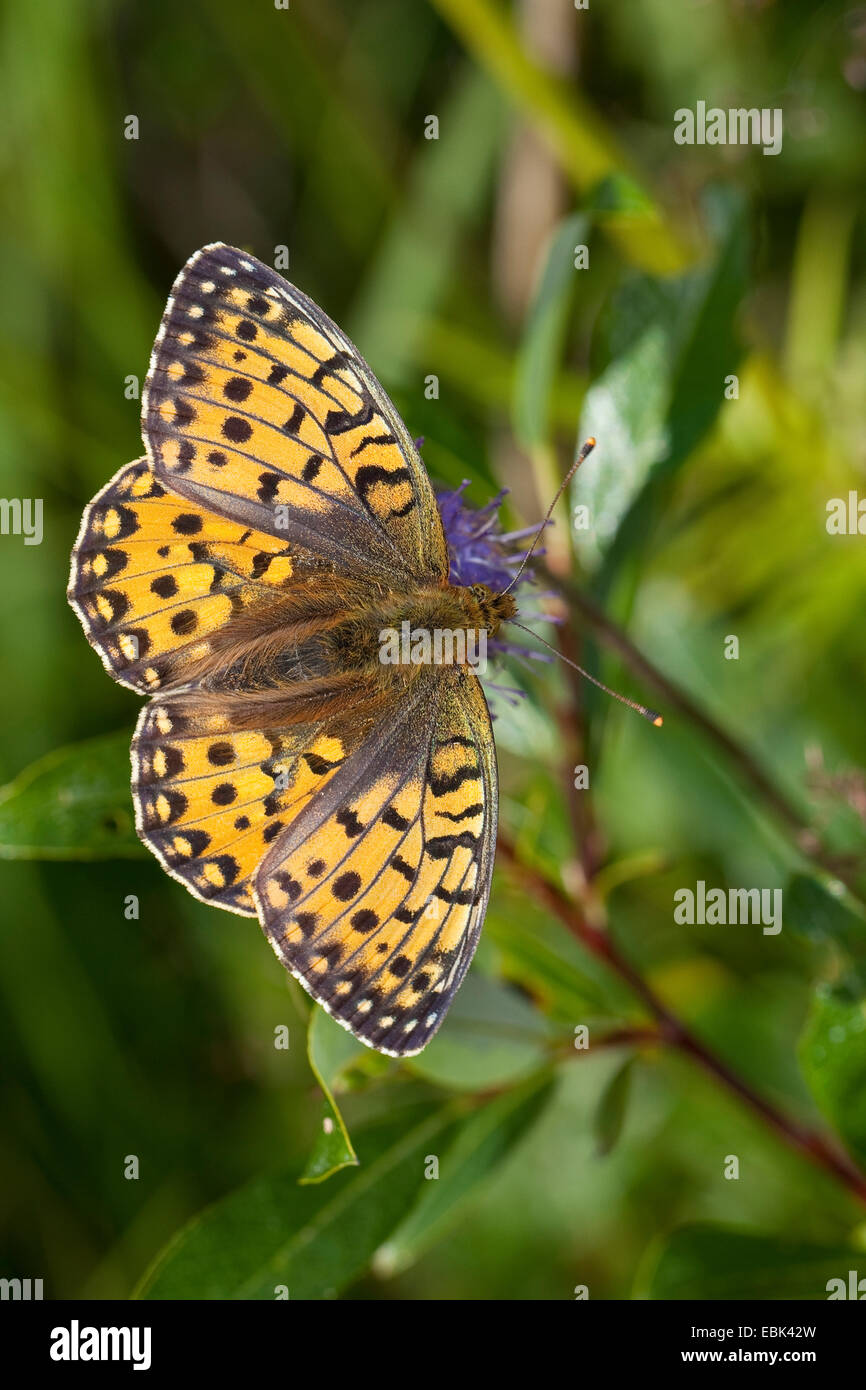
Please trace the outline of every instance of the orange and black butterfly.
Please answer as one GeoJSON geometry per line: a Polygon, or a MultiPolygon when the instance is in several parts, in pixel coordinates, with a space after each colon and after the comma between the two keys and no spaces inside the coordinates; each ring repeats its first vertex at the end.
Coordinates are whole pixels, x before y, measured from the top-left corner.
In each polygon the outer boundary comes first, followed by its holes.
{"type": "Polygon", "coordinates": [[[467,664],[382,664],[379,634],[397,628],[494,633],[516,610],[511,594],[450,584],[448,549],[434,494],[413,440],[372,372],[340,329],[306,296],[248,254],[218,243],[193,254],[174,284],[156,340],[143,399],[144,457],[123,468],[87,507],[72,558],[69,599],[106,668],[117,681],[149,697],[131,744],[137,832],[170,873],[204,902],[258,918],[277,955],[317,1001],[363,1042],[391,1056],[417,1054],[436,1032],[473,956],[488,901],[496,835],[497,776],[490,716],[479,680],[467,664]]]}

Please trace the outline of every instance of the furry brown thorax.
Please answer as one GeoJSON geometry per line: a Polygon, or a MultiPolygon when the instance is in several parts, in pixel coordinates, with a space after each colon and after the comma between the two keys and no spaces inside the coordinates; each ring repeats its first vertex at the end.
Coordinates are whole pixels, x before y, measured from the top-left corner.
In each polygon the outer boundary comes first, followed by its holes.
{"type": "Polygon", "coordinates": [[[390,593],[381,597],[372,595],[361,611],[355,610],[332,630],[330,637],[335,655],[344,669],[364,669],[378,662],[379,636],[383,630],[398,629],[406,622],[413,631],[421,630],[477,633],[483,630],[490,638],[497,634],[502,623],[517,612],[515,601],[510,594],[496,593],[483,583],[464,587],[450,585],[423,587],[407,593],[390,593]]]}
{"type": "Polygon", "coordinates": [[[491,637],[496,635],[502,623],[515,615],[517,606],[510,594],[496,593],[483,583],[464,587],[447,584],[430,586],[407,592],[395,592],[380,596],[371,595],[363,617],[373,628],[398,626],[407,620],[413,628],[484,631],[491,637]]]}
{"type": "Polygon", "coordinates": [[[185,688],[196,682],[219,698],[220,709],[230,699],[234,716],[246,726],[249,719],[265,718],[266,707],[288,719],[310,717],[309,702],[317,702],[318,715],[340,705],[349,686],[357,692],[359,681],[378,697],[396,679],[410,681],[418,676],[418,667],[384,666],[380,659],[381,633],[407,623],[416,630],[497,634],[502,623],[518,612],[514,598],[480,583],[467,587],[445,584],[391,589],[384,584],[363,585],[325,571],[288,589],[279,599],[258,603],[238,612],[211,641],[207,652],[179,668],[170,686],[185,688]],[[249,693],[235,711],[232,697],[242,689],[249,693]]]}

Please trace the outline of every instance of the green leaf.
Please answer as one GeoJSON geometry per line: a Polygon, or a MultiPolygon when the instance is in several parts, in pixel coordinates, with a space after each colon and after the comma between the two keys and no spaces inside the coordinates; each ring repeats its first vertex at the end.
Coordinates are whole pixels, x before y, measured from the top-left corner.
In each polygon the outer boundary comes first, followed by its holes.
{"type": "Polygon", "coordinates": [[[810,875],[795,874],[785,891],[785,924],[804,937],[819,943],[831,943],[843,950],[852,962],[860,985],[866,989],[866,920],[858,904],[838,885],[839,892],[832,891],[829,887],[810,875]]]}
{"type": "Polygon", "coordinates": [[[551,721],[539,708],[527,689],[527,681],[514,665],[506,663],[499,682],[516,691],[524,691],[524,698],[517,697],[511,704],[504,697],[494,698],[496,719],[495,732],[497,745],[522,758],[546,765],[553,763],[559,750],[555,728],[551,721]]]}
{"type": "Polygon", "coordinates": [[[130,750],[131,733],[127,731],[60,748],[37,760],[0,791],[0,857],[32,859],[102,859],[145,855],[145,851],[136,834],[130,791],[130,750]]]}
{"type": "Polygon", "coordinates": [[[422,1053],[405,1063],[413,1072],[433,1082],[459,1090],[472,1091],[507,1085],[538,1069],[546,1059],[551,1029],[546,1020],[516,991],[486,977],[476,969],[471,972],[459,990],[442,1030],[422,1053]]]}
{"type": "Polygon", "coordinates": [[[802,1071],[813,1095],[822,1111],[860,1163],[866,1163],[866,999],[852,1000],[840,992],[833,992],[824,984],[816,992],[800,1043],[799,1055],[802,1071]]]}
{"type": "Polygon", "coordinates": [[[590,192],[584,204],[585,208],[593,213],[647,215],[652,213],[652,203],[647,193],[631,175],[618,171],[609,175],[599,182],[590,192]]]}
{"type": "Polygon", "coordinates": [[[596,569],[616,536],[625,514],[655,468],[666,458],[668,443],[665,421],[669,392],[668,370],[670,345],[664,325],[656,321],[647,325],[586,392],[577,439],[581,440],[591,433],[599,439],[595,452],[583,463],[572,486],[573,503],[588,508],[589,526],[574,528],[575,545],[583,565],[596,569]]]}
{"type": "Polygon", "coordinates": [[[558,374],[571,300],[577,276],[574,265],[574,247],[588,241],[589,220],[584,215],[576,214],[564,220],[553,235],[539,285],[532,305],[517,364],[514,384],[513,417],[515,435],[528,451],[547,442],[554,384],[558,374]]]}
{"type": "Polygon", "coordinates": [[[311,1012],[307,1036],[307,1048],[310,1065],[324,1094],[322,1126],[300,1181],[304,1183],[321,1182],[346,1166],[357,1165],[358,1159],[334,1095],[343,1074],[368,1050],[320,1007],[315,1007],[311,1012]]]}
{"type": "Polygon", "coordinates": [[[374,1266],[378,1272],[389,1275],[407,1268],[446,1231],[476,1188],[513,1150],[541,1115],[553,1092],[554,1079],[547,1069],[532,1076],[525,1082],[474,1111],[458,1125],[453,1141],[439,1160],[437,1177],[427,1179],[413,1209],[377,1254],[374,1266]]]}
{"type": "MultiPolygon", "coordinates": [[[[627,173],[626,158],[605,124],[574,85],[554,76],[533,60],[525,42],[507,8],[488,0],[431,0],[437,10],[454,29],[478,64],[490,73],[519,110],[542,134],[577,191],[590,193],[615,175],[627,173]]],[[[627,212],[612,212],[604,225],[607,235],[615,240],[623,254],[634,263],[664,274],[680,268],[687,256],[677,233],[646,194],[639,199],[634,194],[627,212]]]]}
{"type": "Polygon", "coordinates": [[[661,1250],[636,1296],[655,1300],[826,1299],[829,1279],[846,1278],[857,1253],[845,1246],[822,1246],[706,1224],[683,1227],[673,1233],[661,1250]]]}
{"type": "Polygon", "coordinates": [[[634,1058],[629,1056],[614,1072],[601,1095],[597,1108],[594,1121],[594,1132],[597,1144],[597,1152],[600,1157],[609,1154],[615,1146],[621,1134],[629,1101],[634,1058]]]}
{"type": "Polygon", "coordinates": [[[499,949],[503,973],[510,979],[521,983],[540,1001],[544,1011],[571,1029],[590,1016],[625,1016],[634,1011],[634,1001],[628,990],[612,972],[586,951],[561,925],[499,886],[487,914],[485,930],[499,949]]]}
{"type": "Polygon", "coordinates": [[[729,190],[714,190],[707,201],[707,216],[716,233],[716,252],[709,265],[672,280],[632,274],[613,298],[608,317],[609,364],[586,393],[577,438],[579,444],[590,433],[598,438],[598,448],[580,468],[572,488],[572,502],[589,507],[590,526],[575,529],[575,544],[584,566],[597,570],[618,539],[627,519],[630,523],[617,550],[630,547],[635,533],[646,530],[645,490],[659,476],[668,476],[684,461],[709,428],[724,400],[725,377],[734,371],[740,354],[735,327],[736,314],[747,283],[748,240],[746,210],[742,199],[729,190]]]}
{"type": "Polygon", "coordinates": [[[253,1180],[203,1212],[170,1241],[143,1279],[134,1296],[145,1299],[273,1300],[277,1286],[287,1286],[290,1299],[331,1299],[362,1273],[374,1254],[412,1210],[422,1188],[425,1158],[434,1146],[448,1144],[458,1112],[453,1102],[434,1111],[372,1127],[357,1136],[362,1167],[345,1170],[326,1184],[300,1186],[296,1167],[253,1180]]]}
{"type": "Polygon", "coordinates": [[[353,337],[388,386],[413,380],[414,364],[425,361],[422,346],[427,322],[453,279],[455,261],[466,226],[479,219],[496,169],[505,116],[502,97],[484,73],[470,69],[457,74],[453,86],[442,97],[440,139],[422,143],[422,149],[412,164],[400,213],[385,230],[375,263],[367,273],[349,326],[353,337]]]}

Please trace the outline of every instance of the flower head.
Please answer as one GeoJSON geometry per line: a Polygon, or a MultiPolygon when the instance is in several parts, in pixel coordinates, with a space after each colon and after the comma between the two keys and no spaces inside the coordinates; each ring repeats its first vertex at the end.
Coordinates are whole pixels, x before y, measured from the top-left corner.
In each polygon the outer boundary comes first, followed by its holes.
{"type": "MultiPolygon", "coordinates": [[[[508,489],[501,490],[486,506],[477,509],[467,505],[462,495],[469,484],[467,479],[456,490],[437,493],[437,501],[449,550],[451,583],[462,586],[484,583],[496,592],[501,592],[509,586],[526,554],[526,548],[519,542],[536,534],[538,527],[529,527],[517,531],[503,532],[498,513],[508,489]]],[[[527,568],[521,575],[515,587],[534,582],[533,572],[527,568]]]]}
{"type": "MultiPolygon", "coordinates": [[[[535,526],[507,532],[502,529],[499,511],[507,490],[503,490],[482,508],[472,508],[462,497],[469,481],[464,481],[457,490],[437,492],[437,501],[449,551],[451,583],[461,586],[483,583],[499,594],[510,586],[528,551],[528,546],[523,543],[536,535],[539,528],[535,526]]],[[[502,657],[510,656],[526,667],[531,662],[549,662],[553,657],[500,635],[488,643],[488,650],[502,657]]],[[[535,587],[535,575],[528,565],[520,574],[514,586],[515,591],[535,587]]],[[[503,695],[511,704],[525,691],[488,683],[488,689],[503,695]]],[[[533,593],[524,593],[521,598],[521,613],[527,617],[527,604],[551,595],[537,590],[533,593]]],[[[543,555],[543,550],[536,550],[535,555],[543,555]]],[[[555,620],[544,615],[549,622],[555,620]]]]}

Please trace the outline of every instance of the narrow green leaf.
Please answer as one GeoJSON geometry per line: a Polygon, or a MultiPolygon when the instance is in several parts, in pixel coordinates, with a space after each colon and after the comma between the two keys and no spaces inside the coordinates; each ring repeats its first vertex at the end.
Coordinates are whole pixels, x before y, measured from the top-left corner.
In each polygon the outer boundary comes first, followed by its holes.
{"type": "Polygon", "coordinates": [[[668,437],[665,420],[670,388],[669,377],[670,342],[664,323],[656,321],[644,326],[625,350],[617,356],[586,392],[578,433],[579,441],[591,433],[599,440],[596,450],[582,465],[571,487],[573,503],[586,508],[587,525],[582,524],[582,514],[575,513],[574,540],[581,561],[587,568],[596,569],[617,535],[621,522],[641,489],[668,452],[668,437]]]}
{"type": "Polygon", "coordinates": [[[509,979],[521,982],[541,1003],[545,1012],[571,1028],[591,1016],[608,1016],[626,1013],[635,1006],[628,992],[612,972],[595,959],[558,923],[533,910],[500,886],[488,911],[485,928],[500,952],[503,970],[509,979]]]}
{"type": "Polygon", "coordinates": [[[378,1253],[374,1262],[377,1272],[390,1275],[408,1267],[449,1228],[470,1196],[483,1181],[512,1151],[541,1115],[552,1094],[554,1082],[551,1072],[544,1070],[513,1089],[495,1098],[466,1117],[458,1126],[452,1142],[438,1161],[438,1172],[429,1175],[412,1210],[378,1253]]]}
{"type": "Polygon", "coordinates": [[[342,1116],[333,1095],[342,1075],[366,1051],[363,1045],[319,1007],[313,1007],[308,1025],[307,1044],[309,1063],[324,1094],[322,1126],[300,1181],[305,1184],[323,1181],[346,1166],[357,1165],[358,1160],[342,1116]]]}
{"type": "Polygon", "coordinates": [[[588,242],[590,220],[581,213],[565,218],[553,235],[539,284],[533,302],[517,363],[514,386],[513,415],[515,435],[528,451],[547,442],[554,385],[558,375],[570,305],[578,273],[574,265],[574,246],[588,242]]]}
{"type": "Polygon", "coordinates": [[[507,1085],[538,1069],[546,1058],[551,1030],[547,1021],[516,991],[486,977],[476,969],[466,978],[451,1007],[444,1027],[424,1051],[405,1063],[412,1071],[428,1080],[459,1090],[478,1090],[507,1085]]]}
{"type": "MultiPolygon", "coordinates": [[[[491,74],[506,94],[546,139],[575,188],[586,195],[615,175],[626,175],[635,183],[622,150],[599,117],[574,87],[557,78],[533,61],[508,10],[493,0],[431,0],[437,10],[453,28],[477,62],[491,74]]],[[[676,230],[666,222],[647,194],[623,211],[615,207],[602,225],[632,263],[665,275],[681,268],[687,256],[676,230]]]]}
{"type": "Polygon", "coordinates": [[[809,191],[799,223],[787,319],[784,354],[788,375],[807,391],[813,391],[825,372],[832,366],[837,350],[848,298],[851,251],[858,210],[856,198],[848,194],[829,190],[824,184],[809,191]]]}
{"type": "Polygon", "coordinates": [[[800,1043],[799,1055],[804,1076],[820,1108],[859,1162],[866,1165],[866,999],[849,999],[843,993],[831,991],[827,986],[821,986],[816,992],[800,1043]]]}
{"type": "Polygon", "coordinates": [[[844,1246],[824,1246],[706,1224],[683,1227],[673,1233],[655,1258],[646,1280],[642,1279],[636,1296],[654,1300],[827,1299],[829,1280],[847,1280],[849,1270],[858,1257],[855,1251],[844,1246]]]}
{"type": "Polygon", "coordinates": [[[137,857],[146,853],[136,834],[130,791],[130,730],[57,749],[26,768],[0,792],[0,857],[32,859],[97,859],[137,857]]]}
{"type": "Polygon", "coordinates": [[[814,877],[804,874],[793,875],[785,892],[785,925],[804,937],[819,943],[831,943],[842,949],[853,963],[860,986],[866,990],[866,918],[856,901],[844,892],[840,883],[838,892],[831,891],[829,887],[814,877]]]}
{"type": "Polygon", "coordinates": [[[297,1168],[253,1180],[199,1215],[170,1241],[144,1277],[134,1296],[143,1299],[195,1299],[270,1300],[284,1287],[290,1299],[331,1299],[364,1271],[372,1256],[411,1211],[422,1188],[425,1158],[434,1146],[447,1144],[459,1111],[453,1102],[430,1113],[369,1128],[357,1137],[362,1166],[343,1171],[326,1184],[299,1185],[297,1168]]]}
{"type": "Polygon", "coordinates": [[[628,1057],[615,1071],[608,1082],[600,1098],[594,1120],[594,1132],[599,1156],[605,1156],[611,1152],[620,1137],[626,1115],[631,1086],[631,1078],[634,1065],[634,1057],[628,1057]]]}
{"type": "Polygon", "coordinates": [[[404,207],[385,232],[376,262],[366,278],[349,326],[352,336],[389,387],[411,380],[414,364],[423,358],[421,348],[426,324],[448,286],[462,231],[479,217],[495,170],[504,127],[504,109],[501,96],[485,74],[470,69],[459,75],[452,91],[443,99],[439,140],[425,142],[411,169],[404,207]]]}
{"type": "Polygon", "coordinates": [[[613,299],[606,319],[610,359],[607,367],[587,391],[577,435],[578,443],[591,433],[599,439],[598,447],[581,468],[572,487],[572,501],[587,508],[589,524],[575,526],[575,544],[584,566],[597,570],[608,553],[631,544],[635,530],[646,529],[645,489],[659,476],[671,474],[688,456],[711,425],[724,400],[726,377],[735,372],[740,351],[736,333],[736,314],[745,289],[748,257],[748,228],[744,200],[727,190],[713,190],[706,202],[707,217],[715,232],[715,253],[707,265],[673,280],[632,274],[613,299]]]}

